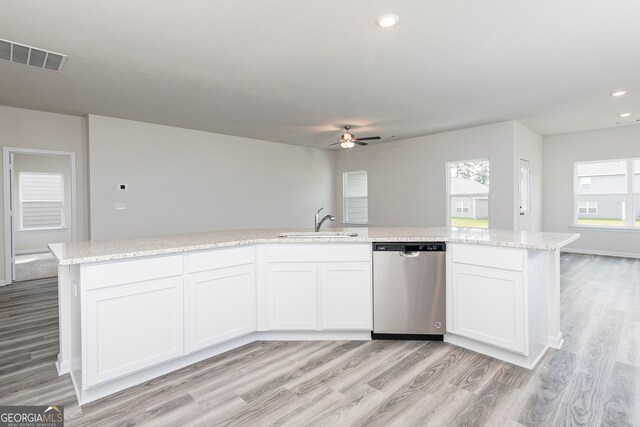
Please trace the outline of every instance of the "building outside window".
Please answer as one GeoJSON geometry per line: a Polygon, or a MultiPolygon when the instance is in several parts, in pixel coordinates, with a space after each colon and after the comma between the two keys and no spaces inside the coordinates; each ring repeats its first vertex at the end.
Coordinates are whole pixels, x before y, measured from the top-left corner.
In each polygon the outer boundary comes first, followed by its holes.
{"type": "Polygon", "coordinates": [[[574,224],[582,226],[607,227],[640,227],[640,159],[623,159],[594,162],[580,162],[575,164],[574,171],[575,192],[574,203],[574,224]]]}
{"type": "Polygon", "coordinates": [[[368,224],[368,192],[367,171],[343,172],[343,222],[347,224],[368,224]]]}
{"type": "Polygon", "coordinates": [[[448,195],[448,225],[455,227],[489,228],[489,159],[481,159],[448,163],[448,195]]]}

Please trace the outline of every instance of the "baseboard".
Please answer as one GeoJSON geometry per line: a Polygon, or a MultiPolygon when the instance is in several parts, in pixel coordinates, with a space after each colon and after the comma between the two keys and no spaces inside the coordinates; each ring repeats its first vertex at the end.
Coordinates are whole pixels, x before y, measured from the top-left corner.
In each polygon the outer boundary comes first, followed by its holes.
{"type": "Polygon", "coordinates": [[[549,335],[548,344],[551,348],[557,349],[561,349],[562,346],[564,342],[563,336],[562,332],[558,332],[558,334],[554,337],[549,335]]]}
{"type": "Polygon", "coordinates": [[[6,280],[0,280],[0,286],[5,286],[7,285],[6,280]]]}
{"type": "Polygon", "coordinates": [[[602,251],[585,249],[571,248],[565,248],[567,247],[561,249],[561,252],[574,253],[581,254],[596,255],[616,257],[629,258],[640,258],[640,254],[636,253],[613,252],[607,251],[602,251]]]}
{"type": "Polygon", "coordinates": [[[44,248],[40,249],[24,250],[14,252],[17,255],[28,255],[39,254],[48,253],[50,252],[48,249],[44,248]]]}
{"type": "Polygon", "coordinates": [[[68,360],[64,361],[61,358],[61,354],[58,354],[57,359],[55,364],[58,372],[58,375],[62,375],[70,372],[70,363],[68,360]]]}

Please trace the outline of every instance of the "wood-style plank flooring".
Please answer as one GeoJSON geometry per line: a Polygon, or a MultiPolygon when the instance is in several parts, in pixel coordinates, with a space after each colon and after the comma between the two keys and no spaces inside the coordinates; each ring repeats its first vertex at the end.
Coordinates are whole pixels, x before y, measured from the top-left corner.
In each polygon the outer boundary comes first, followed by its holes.
{"type": "Polygon", "coordinates": [[[158,426],[215,425],[260,426],[273,425],[300,426],[333,425],[356,426],[573,426],[640,426],[640,260],[570,254],[561,257],[562,281],[562,323],[565,343],[561,351],[550,350],[536,370],[530,371],[444,343],[405,341],[340,342],[256,342],[79,408],[68,374],[58,378],[54,364],[58,350],[57,297],[55,281],[36,281],[0,288],[0,405],[31,404],[64,404],[68,426],[154,425],[158,426]]]}

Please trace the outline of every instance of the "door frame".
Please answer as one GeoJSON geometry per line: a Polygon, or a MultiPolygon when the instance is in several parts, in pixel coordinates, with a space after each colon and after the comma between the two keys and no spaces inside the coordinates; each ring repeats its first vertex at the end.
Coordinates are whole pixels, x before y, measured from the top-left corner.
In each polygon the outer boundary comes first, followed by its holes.
{"type": "MultiPolygon", "coordinates": [[[[71,200],[71,238],[72,242],[76,242],[77,237],[76,194],[76,169],[75,152],[60,151],[41,149],[36,149],[12,147],[3,147],[3,167],[4,205],[3,209],[4,215],[4,232],[5,242],[4,246],[5,252],[5,278],[4,283],[0,282],[0,285],[7,285],[13,283],[12,252],[12,240],[15,224],[13,220],[13,227],[10,219],[8,207],[11,203],[11,195],[10,176],[11,172],[10,163],[10,158],[11,154],[25,154],[38,155],[65,156],[69,157],[70,163],[71,180],[70,184],[71,200]]],[[[14,218],[15,216],[15,205],[14,207],[14,218]]]]}
{"type": "Polygon", "coordinates": [[[524,230],[530,232],[531,232],[532,224],[532,179],[533,173],[532,162],[528,159],[523,157],[519,157],[517,164],[517,187],[518,189],[516,203],[516,211],[515,213],[516,221],[514,229],[515,229],[519,232],[523,231],[520,226],[520,202],[522,194],[521,193],[521,166],[523,161],[528,163],[529,167],[528,194],[528,203],[529,201],[528,212],[529,230],[524,230]]]}

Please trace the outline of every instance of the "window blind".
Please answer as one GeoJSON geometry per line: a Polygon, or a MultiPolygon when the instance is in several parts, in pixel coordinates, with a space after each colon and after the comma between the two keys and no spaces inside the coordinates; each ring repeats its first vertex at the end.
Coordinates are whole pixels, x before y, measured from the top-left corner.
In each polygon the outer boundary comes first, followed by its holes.
{"type": "Polygon", "coordinates": [[[29,173],[19,173],[19,191],[20,225],[22,229],[36,229],[59,228],[64,226],[64,221],[63,209],[64,205],[63,176],[59,174],[29,173]]]}
{"type": "Polygon", "coordinates": [[[356,171],[354,172],[345,172],[343,176],[344,186],[344,222],[356,224],[368,224],[368,194],[367,171],[356,171]]]}

